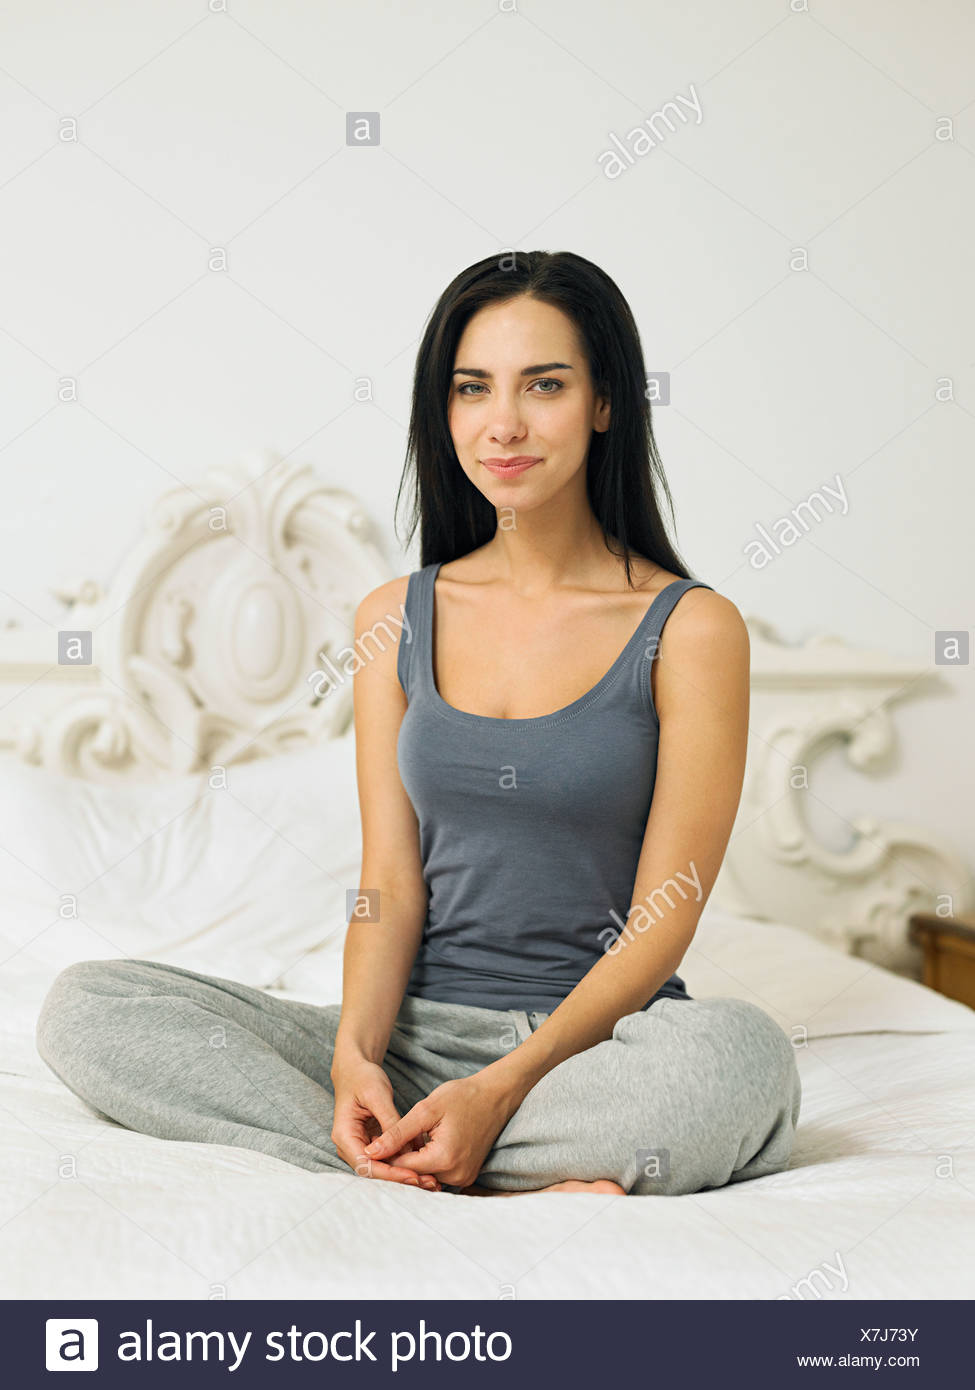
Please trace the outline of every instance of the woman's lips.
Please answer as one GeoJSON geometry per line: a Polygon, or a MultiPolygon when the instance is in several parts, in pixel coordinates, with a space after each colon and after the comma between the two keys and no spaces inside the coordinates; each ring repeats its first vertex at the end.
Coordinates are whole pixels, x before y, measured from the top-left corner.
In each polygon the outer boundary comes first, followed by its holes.
{"type": "Polygon", "coordinates": [[[500,458],[490,458],[481,460],[482,465],[497,476],[508,477],[521,474],[542,459],[531,456],[517,456],[510,459],[500,458]]]}

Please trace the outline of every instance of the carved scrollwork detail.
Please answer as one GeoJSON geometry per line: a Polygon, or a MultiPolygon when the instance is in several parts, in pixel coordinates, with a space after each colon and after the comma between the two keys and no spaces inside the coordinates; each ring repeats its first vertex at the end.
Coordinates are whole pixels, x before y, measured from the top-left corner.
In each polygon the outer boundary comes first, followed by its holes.
{"type": "Polygon", "coordinates": [[[865,815],[843,815],[850,832],[850,843],[841,849],[822,842],[810,818],[810,770],[827,748],[841,746],[849,764],[861,773],[878,774],[892,763],[898,738],[890,706],[907,691],[917,691],[927,671],[909,668],[882,653],[858,651],[835,637],[817,637],[797,648],[780,643],[769,623],[750,617],[748,625],[752,641],[752,726],[760,735],[752,745],[737,822],[714,893],[715,902],[732,912],[798,925],[845,950],[907,974],[918,975],[919,953],[906,937],[907,919],[913,911],[933,909],[948,895],[958,912],[971,903],[967,872],[961,857],[921,828],[865,815]]]}
{"type": "Polygon", "coordinates": [[[191,662],[191,651],[187,637],[187,630],[193,615],[193,604],[185,595],[174,595],[162,608],[162,630],[160,636],[160,652],[171,665],[179,667],[186,667],[191,662]]]}
{"type": "MultiPolygon", "coordinates": [[[[363,594],[390,577],[360,505],[353,496],[325,486],[310,469],[265,452],[246,455],[237,465],[214,468],[198,487],[173,489],[154,504],[145,538],[125,560],[108,593],[94,603],[76,602],[67,622],[94,632],[94,660],[103,672],[102,688],[73,698],[41,729],[17,737],[22,755],[62,771],[103,780],[111,773],[132,776],[192,770],[339,734],[351,719],[351,681],[340,683],[324,699],[312,682],[322,641],[338,646],[352,639],[352,615],[363,594]]],[[[73,587],[72,598],[95,597],[94,589],[73,587]]]]}

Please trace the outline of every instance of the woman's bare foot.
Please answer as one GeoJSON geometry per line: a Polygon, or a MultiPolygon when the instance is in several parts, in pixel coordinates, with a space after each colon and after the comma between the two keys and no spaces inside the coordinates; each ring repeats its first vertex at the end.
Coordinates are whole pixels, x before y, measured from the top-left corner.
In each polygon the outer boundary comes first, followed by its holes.
{"type": "MultiPolygon", "coordinates": [[[[584,1181],[580,1180],[567,1180],[539,1189],[530,1190],[534,1194],[541,1192],[585,1192],[602,1195],[626,1195],[621,1185],[611,1180],[584,1181]]],[[[519,1191],[505,1191],[481,1187],[474,1184],[459,1190],[458,1195],[499,1196],[529,1195],[519,1191]]]]}

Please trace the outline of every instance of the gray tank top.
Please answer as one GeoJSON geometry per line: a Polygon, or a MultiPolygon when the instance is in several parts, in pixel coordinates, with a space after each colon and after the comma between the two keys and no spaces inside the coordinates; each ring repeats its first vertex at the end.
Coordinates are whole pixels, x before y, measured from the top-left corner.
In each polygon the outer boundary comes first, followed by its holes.
{"type": "MultiPolygon", "coordinates": [[[[422,938],[406,987],[407,995],[488,1008],[552,1012],[612,943],[627,919],[655,781],[659,729],[649,675],[663,624],[678,601],[690,587],[712,587],[695,580],[675,580],[657,595],[619,657],[591,690],[567,706],[542,717],[505,719],[463,712],[445,703],[435,686],[432,655],[434,587],[439,562],[410,573],[398,653],[398,676],[408,701],[398,738],[397,759],[402,782],[417,815],[428,906],[422,938]]],[[[660,998],[689,999],[683,980],[674,973],[642,1008],[660,998]]]]}

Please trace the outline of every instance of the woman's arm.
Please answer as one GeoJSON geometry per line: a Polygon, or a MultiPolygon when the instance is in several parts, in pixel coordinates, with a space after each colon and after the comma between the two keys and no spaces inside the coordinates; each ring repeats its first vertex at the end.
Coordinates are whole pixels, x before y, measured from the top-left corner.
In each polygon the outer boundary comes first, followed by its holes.
{"type": "MultiPolygon", "coordinates": [[[[417,821],[398,774],[395,744],[407,702],[397,677],[397,657],[408,577],[381,586],[362,601],[355,615],[355,649],[364,662],[353,678],[357,770],[363,849],[359,896],[371,890],[369,921],[353,915],[348,925],[343,960],[343,1001],[330,1070],[334,1094],[332,1139],[340,1156],[361,1176],[409,1183],[438,1191],[441,1183],[431,1175],[418,1175],[399,1163],[399,1146],[381,1161],[364,1153],[370,1137],[398,1122],[392,1086],[382,1064],[421,937],[428,899],[420,861],[417,821]]],[[[418,1141],[405,1144],[413,1152],[418,1141]]]]}
{"type": "Polygon", "coordinates": [[[735,604],[719,594],[702,589],[690,591],[664,628],[657,657],[655,700],[660,726],[656,781],[625,930],[613,940],[606,938],[604,954],[555,1010],[521,1045],[477,1074],[480,1082],[496,1087],[508,1119],[539,1079],[566,1058],[611,1037],[618,1019],[641,1008],[679,966],[689,946],[723,860],[741,797],[748,737],[750,650],[747,628],[735,604]]]}
{"type": "Polygon", "coordinates": [[[365,662],[353,678],[357,778],[363,845],[360,894],[373,889],[378,895],[379,921],[350,920],[344,949],[342,1006],[331,1073],[348,1059],[382,1062],[419,945],[426,913],[427,895],[420,857],[417,818],[398,774],[396,751],[398,733],[407,702],[397,675],[398,641],[402,628],[407,576],[378,587],[361,602],[355,616],[356,651],[365,662]]]}

